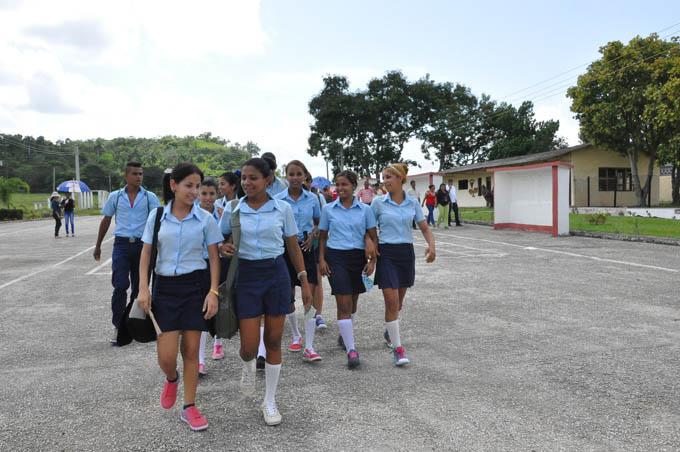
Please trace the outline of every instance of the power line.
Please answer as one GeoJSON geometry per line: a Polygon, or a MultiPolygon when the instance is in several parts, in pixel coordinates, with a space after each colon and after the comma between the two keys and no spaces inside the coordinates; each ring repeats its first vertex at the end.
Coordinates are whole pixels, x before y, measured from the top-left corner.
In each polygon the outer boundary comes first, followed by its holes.
{"type": "Polygon", "coordinates": [[[68,156],[73,155],[73,151],[70,150],[62,151],[58,149],[49,148],[38,144],[27,143],[13,139],[11,139],[6,136],[0,136],[2,140],[10,145],[34,152],[48,155],[63,156],[68,156]]]}

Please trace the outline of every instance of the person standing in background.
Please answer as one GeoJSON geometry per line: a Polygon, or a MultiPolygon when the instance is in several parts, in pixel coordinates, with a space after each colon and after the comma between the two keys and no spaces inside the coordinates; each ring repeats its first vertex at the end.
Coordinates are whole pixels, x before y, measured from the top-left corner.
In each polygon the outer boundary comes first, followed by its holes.
{"type": "Polygon", "coordinates": [[[65,227],[66,231],[66,237],[69,237],[69,221],[70,223],[70,230],[73,237],[75,236],[74,221],[74,215],[75,201],[71,198],[71,194],[72,193],[68,192],[64,195],[67,197],[61,201],[61,205],[64,211],[65,227]]]}
{"type": "Polygon", "coordinates": [[[453,179],[449,179],[446,189],[449,195],[450,204],[449,208],[448,217],[448,226],[451,226],[451,212],[453,209],[455,216],[455,222],[456,226],[462,226],[459,216],[459,211],[457,201],[456,191],[453,179]]]}
{"type": "MultiPolygon", "coordinates": [[[[416,189],[416,184],[415,180],[411,180],[410,183],[410,188],[407,192],[407,195],[418,201],[419,206],[421,203],[421,198],[418,191],[416,189]]],[[[417,229],[415,220],[413,220],[412,223],[412,227],[413,229],[417,229]]]]}
{"type": "Polygon", "coordinates": [[[374,190],[371,189],[369,180],[365,180],[363,188],[359,190],[358,195],[359,200],[365,204],[370,205],[374,197],[374,190]]]}
{"type": "Polygon", "coordinates": [[[435,226],[434,214],[434,210],[436,206],[436,194],[434,185],[430,185],[427,192],[426,192],[423,200],[421,206],[425,204],[428,210],[427,225],[435,226]]]}
{"type": "Polygon", "coordinates": [[[436,193],[436,198],[438,206],[438,211],[437,228],[444,221],[444,227],[448,229],[447,219],[449,215],[450,199],[446,188],[446,184],[441,183],[439,189],[436,193]]]}
{"type": "Polygon", "coordinates": [[[55,220],[55,238],[59,238],[59,231],[61,227],[61,206],[59,202],[59,197],[60,197],[58,192],[53,192],[51,198],[50,197],[51,202],[52,216],[55,220]]]}

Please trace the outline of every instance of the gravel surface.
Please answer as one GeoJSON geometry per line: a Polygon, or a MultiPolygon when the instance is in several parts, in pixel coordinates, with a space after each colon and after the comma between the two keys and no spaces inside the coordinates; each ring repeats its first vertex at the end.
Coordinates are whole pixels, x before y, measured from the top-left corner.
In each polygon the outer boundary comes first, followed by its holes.
{"type": "MultiPolygon", "coordinates": [[[[679,349],[680,254],[678,247],[577,237],[561,237],[469,225],[447,230],[435,229],[438,256],[435,264],[424,264],[422,236],[416,240],[417,266],[416,286],[408,293],[402,313],[402,340],[411,364],[397,369],[382,339],[384,302],[377,288],[360,297],[355,333],[362,364],[358,370],[347,370],[345,355],[338,346],[335,307],[327,282],[324,313],[329,329],[316,335],[315,345],[324,360],[312,365],[302,362],[299,355],[285,351],[277,401],[284,422],[275,428],[264,425],[259,407],[264,394],[264,375],[258,375],[257,396],[245,399],[239,392],[238,338],[226,342],[224,361],[207,360],[208,375],[200,380],[196,402],[211,425],[205,432],[193,433],[179,418],[179,405],[166,412],[158,404],[164,378],[156,362],[154,344],[134,344],[122,348],[110,347],[110,259],[112,242],[105,243],[100,264],[91,256],[100,217],[76,217],[77,237],[53,239],[53,221],[0,224],[0,401],[0,450],[43,451],[316,450],[342,451],[359,450],[393,451],[436,450],[491,451],[680,450],[679,349]]],[[[291,335],[286,327],[283,342],[287,347],[291,335]]]]}

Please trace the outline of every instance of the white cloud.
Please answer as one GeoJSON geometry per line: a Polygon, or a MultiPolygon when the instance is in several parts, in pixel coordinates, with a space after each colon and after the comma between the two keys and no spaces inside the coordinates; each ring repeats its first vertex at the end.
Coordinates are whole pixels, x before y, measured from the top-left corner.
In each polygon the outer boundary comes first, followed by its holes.
{"type": "Polygon", "coordinates": [[[574,146],[579,144],[579,122],[573,118],[574,114],[570,110],[571,100],[563,96],[556,96],[549,100],[542,101],[535,105],[534,109],[536,119],[541,121],[550,120],[559,120],[560,127],[556,135],[561,136],[566,138],[570,146],[574,146]]]}

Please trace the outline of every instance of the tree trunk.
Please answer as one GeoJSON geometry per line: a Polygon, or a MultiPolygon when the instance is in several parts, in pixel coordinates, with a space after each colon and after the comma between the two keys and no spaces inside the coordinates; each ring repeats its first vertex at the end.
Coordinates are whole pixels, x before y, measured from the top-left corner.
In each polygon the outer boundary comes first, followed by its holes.
{"type": "Polygon", "coordinates": [[[642,207],[645,199],[644,192],[641,186],[640,181],[637,163],[638,161],[638,155],[636,150],[628,150],[627,153],[630,162],[632,181],[633,187],[638,205],[638,207],[642,207]]]}
{"type": "Polygon", "coordinates": [[[680,206],[680,165],[676,164],[673,164],[671,171],[672,198],[672,203],[676,206],[680,206]]]}

